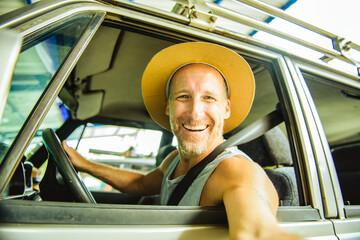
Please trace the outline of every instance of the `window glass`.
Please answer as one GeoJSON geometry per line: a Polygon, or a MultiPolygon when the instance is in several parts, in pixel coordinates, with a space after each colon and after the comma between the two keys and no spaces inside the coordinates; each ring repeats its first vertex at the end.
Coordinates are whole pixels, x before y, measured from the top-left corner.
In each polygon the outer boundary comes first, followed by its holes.
{"type": "MultiPolygon", "coordinates": [[[[296,177],[294,165],[297,164],[296,159],[293,159],[286,128],[286,124],[282,123],[259,137],[247,143],[239,145],[238,148],[247,154],[251,159],[259,164],[265,171],[277,190],[279,197],[279,205],[284,206],[296,206],[301,205],[302,201],[300,198],[298,181],[296,177]]],[[[275,88],[272,70],[270,67],[255,63],[249,62],[254,73],[256,88],[253,105],[249,113],[244,122],[240,124],[239,130],[251,124],[257,120],[274,111],[277,105],[280,101],[275,88]]]]}
{"type": "MultiPolygon", "coordinates": [[[[11,145],[30,113],[36,103],[51,79],[79,38],[82,32],[90,20],[92,16],[88,16],[78,18],[31,40],[26,42],[23,46],[16,65],[11,84],[10,90],[0,124],[0,141],[2,144],[11,145]]],[[[50,123],[55,121],[55,126],[58,126],[58,122],[67,118],[67,113],[57,106],[62,104],[58,101],[53,107],[47,117],[48,125],[55,127],[50,123]]]]}
{"type": "MultiPolygon", "coordinates": [[[[33,188],[28,190],[39,190],[39,184],[44,176],[47,166],[47,161],[44,161],[39,168],[32,165],[34,164],[27,161],[33,156],[33,154],[43,146],[42,139],[42,134],[43,130],[47,128],[51,128],[55,130],[59,128],[63,123],[68,114],[63,104],[59,98],[57,98],[51,107],[48,113],[42,122],[39,128],[36,132],[35,135],[26,150],[24,158],[26,162],[32,166],[31,171],[31,178],[32,178],[30,186],[33,188]]],[[[11,187],[9,187],[3,196],[7,196],[11,195],[11,187]]]]}
{"type": "MultiPolygon", "coordinates": [[[[159,148],[162,135],[161,131],[128,127],[113,126],[109,125],[87,124],[84,130],[82,125],[71,135],[67,138],[67,144],[72,147],[77,149],[79,153],[87,159],[96,162],[106,164],[125,169],[128,169],[145,172],[152,170],[155,166],[156,162],[155,158],[159,148]],[[79,136],[81,136],[80,142],[79,140],[79,136]]],[[[85,184],[90,190],[110,191],[114,190],[111,187],[87,174],[81,173],[81,176],[85,184]]]]}
{"type": "Polygon", "coordinates": [[[355,183],[360,181],[360,163],[359,159],[360,153],[360,90],[356,89],[344,88],[343,86],[332,84],[330,80],[304,75],[308,85],[316,106],[324,128],[325,132],[331,151],[337,172],[345,204],[360,204],[360,193],[356,188],[355,183]]]}

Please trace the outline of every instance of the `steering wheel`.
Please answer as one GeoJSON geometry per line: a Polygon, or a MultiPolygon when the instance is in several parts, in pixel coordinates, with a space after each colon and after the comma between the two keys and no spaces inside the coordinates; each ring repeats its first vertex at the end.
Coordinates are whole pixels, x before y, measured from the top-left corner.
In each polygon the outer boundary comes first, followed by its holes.
{"type": "Polygon", "coordinates": [[[53,157],[55,163],[65,183],[70,189],[74,195],[76,201],[80,202],[91,203],[97,203],[89,191],[80,179],[76,171],[70,161],[67,155],[62,147],[59,139],[53,130],[48,128],[43,131],[42,136],[45,146],[48,151],[53,157]]]}

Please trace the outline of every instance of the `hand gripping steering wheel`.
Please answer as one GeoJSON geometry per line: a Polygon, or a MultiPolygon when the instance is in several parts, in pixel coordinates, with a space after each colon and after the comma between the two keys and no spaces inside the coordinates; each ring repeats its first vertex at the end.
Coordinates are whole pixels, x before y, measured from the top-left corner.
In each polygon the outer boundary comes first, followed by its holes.
{"type": "Polygon", "coordinates": [[[59,140],[57,136],[53,130],[48,128],[43,131],[42,136],[45,146],[51,156],[52,155],[56,165],[65,183],[70,189],[74,195],[76,201],[80,202],[91,203],[97,203],[93,197],[89,191],[80,179],[76,171],[70,161],[67,155],[63,149],[59,140]]]}

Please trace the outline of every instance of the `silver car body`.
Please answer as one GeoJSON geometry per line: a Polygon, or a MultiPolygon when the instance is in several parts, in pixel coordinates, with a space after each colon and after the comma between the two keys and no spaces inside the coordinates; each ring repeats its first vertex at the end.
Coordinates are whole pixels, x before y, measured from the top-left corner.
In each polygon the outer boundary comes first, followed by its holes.
{"type": "MultiPolygon", "coordinates": [[[[239,14],[227,12],[211,2],[206,5],[213,13],[202,12],[201,5],[194,5],[201,15],[198,19],[190,15],[182,15],[124,1],[103,1],[88,0],[78,1],[66,0],[40,2],[0,17],[1,37],[1,45],[10,51],[6,53],[1,49],[1,65],[7,70],[13,70],[21,42],[27,43],[46,32],[79,17],[90,16],[87,24],[71,50],[54,74],[50,83],[33,109],[1,163],[0,174],[0,189],[3,194],[32,139],[66,81],[93,38],[103,23],[126,26],[150,34],[155,31],[166,39],[169,34],[174,40],[178,36],[179,41],[200,39],[226,45],[249,57],[268,64],[278,80],[277,87],[290,124],[293,153],[297,160],[303,203],[299,206],[279,206],[278,217],[281,227],[287,231],[312,239],[360,239],[360,205],[345,205],[329,144],[317,108],[305,79],[309,76],[316,76],[327,80],[327,84],[348,88],[359,96],[360,88],[360,79],[358,75],[341,70],[324,62],[305,59],[255,39],[243,33],[238,33],[217,27],[214,22],[209,20],[211,16],[224,17],[241,22],[248,27],[263,30],[263,25],[239,14]],[[9,30],[15,39],[5,44],[3,37],[9,30]]],[[[92,239],[228,239],[225,211],[199,207],[180,207],[158,206],[92,204],[57,202],[38,202],[3,198],[0,202],[1,220],[0,239],[75,239],[83,238],[92,239]]],[[[340,51],[323,49],[294,37],[292,40],[307,47],[312,47],[330,58],[337,58],[351,64],[356,61],[347,57],[345,53],[340,51]]],[[[4,109],[12,76],[1,70],[0,114],[4,109]]],[[[256,1],[241,1],[276,15],[282,12],[256,1]]],[[[287,34],[266,28],[282,37],[288,37],[287,34]]],[[[359,191],[359,187],[354,183],[354,191],[359,191]]],[[[298,20],[298,24],[306,24],[298,20]]],[[[360,115],[356,116],[360,123],[360,115]]],[[[95,94],[92,98],[100,97],[95,94]]]]}

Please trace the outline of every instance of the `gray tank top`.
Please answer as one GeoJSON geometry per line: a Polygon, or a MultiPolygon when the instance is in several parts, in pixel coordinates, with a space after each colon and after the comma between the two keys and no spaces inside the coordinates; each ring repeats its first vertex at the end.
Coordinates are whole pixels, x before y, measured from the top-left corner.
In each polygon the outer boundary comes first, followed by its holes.
{"type": "MultiPolygon", "coordinates": [[[[177,206],[199,206],[201,195],[205,184],[212,173],[216,168],[221,161],[227,158],[236,156],[240,155],[246,157],[244,158],[250,159],[245,153],[240,150],[236,147],[227,148],[220,154],[210,163],[203,169],[191,185],[177,206]]],[[[162,183],[160,196],[161,198],[161,205],[166,205],[171,195],[175,188],[184,177],[186,175],[183,175],[175,179],[170,179],[172,174],[180,160],[179,154],[177,155],[168,168],[163,179],[162,183]]]]}

